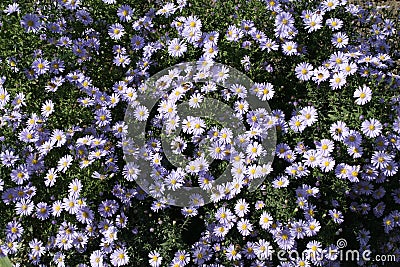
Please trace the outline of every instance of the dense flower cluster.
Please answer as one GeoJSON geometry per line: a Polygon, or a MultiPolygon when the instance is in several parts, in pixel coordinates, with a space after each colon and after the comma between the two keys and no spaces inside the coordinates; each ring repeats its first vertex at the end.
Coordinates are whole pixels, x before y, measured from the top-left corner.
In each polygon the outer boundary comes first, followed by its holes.
{"type": "MultiPolygon", "coordinates": [[[[199,13],[195,1],[178,0],[160,3],[143,4],[144,14],[133,3],[120,5],[114,0],[93,1],[60,0],[48,5],[40,2],[24,6],[6,1],[0,5],[5,16],[0,18],[0,36],[16,33],[36,45],[28,55],[9,53],[1,54],[0,101],[0,175],[1,209],[0,258],[7,256],[19,266],[194,266],[340,266],[341,257],[336,239],[344,236],[360,254],[369,249],[374,254],[395,255],[400,262],[400,195],[399,178],[400,124],[400,80],[397,63],[398,26],[383,8],[362,8],[342,0],[306,1],[243,1],[242,5],[227,1],[209,1],[212,7],[232,8],[234,14],[199,13]],[[233,130],[196,116],[178,117],[177,102],[186,100],[192,110],[198,108],[206,97],[214,97],[231,105],[235,116],[244,120],[247,126],[245,134],[233,137],[233,130]],[[157,81],[160,92],[169,87],[174,88],[162,97],[155,110],[150,110],[138,101],[139,96],[149,91],[145,81],[160,68],[188,60],[195,61],[200,70],[194,77],[197,83],[182,83],[181,74],[172,71],[157,81]],[[162,199],[164,190],[177,190],[185,186],[196,185],[208,191],[226,162],[231,162],[233,181],[218,185],[212,196],[212,204],[202,207],[203,198],[192,195],[192,205],[178,209],[162,199]],[[200,83],[209,76],[222,83],[229,77],[228,70],[209,71],[215,62],[224,62],[246,72],[255,82],[251,89],[235,83],[225,89],[212,82],[200,83]],[[136,161],[125,162],[123,151],[147,160],[153,169],[149,175],[155,182],[150,188],[152,196],[161,196],[155,201],[134,182],[142,172],[136,161]],[[135,121],[148,123],[145,146],[136,148],[129,137],[129,128],[123,116],[128,106],[132,108],[135,121]],[[258,164],[256,158],[265,153],[260,142],[269,128],[276,128],[278,136],[273,165],[258,164]],[[188,165],[174,169],[166,161],[160,136],[181,128],[183,133],[168,144],[173,155],[184,155],[188,165]],[[201,231],[193,242],[176,240],[176,224],[181,216],[182,230],[197,218],[188,231],[201,231]],[[245,99],[248,92],[271,104],[272,111],[253,109],[245,99]],[[275,251],[305,251],[308,256],[278,260],[275,251]],[[267,177],[261,187],[251,193],[244,187],[252,180],[261,176],[267,177]],[[206,139],[211,141],[207,154],[199,148],[206,139]],[[205,159],[206,154],[219,163],[210,165],[205,159]],[[147,236],[163,229],[150,243],[147,236]],[[214,27],[214,16],[224,22],[214,27]],[[234,145],[242,146],[243,153],[236,152],[234,145]],[[264,14],[251,20],[253,12],[264,14]],[[161,228],[171,220],[170,229],[161,228]],[[167,238],[164,244],[155,238],[167,238]]],[[[357,265],[364,266],[374,264],[359,258],[357,265]]]]}

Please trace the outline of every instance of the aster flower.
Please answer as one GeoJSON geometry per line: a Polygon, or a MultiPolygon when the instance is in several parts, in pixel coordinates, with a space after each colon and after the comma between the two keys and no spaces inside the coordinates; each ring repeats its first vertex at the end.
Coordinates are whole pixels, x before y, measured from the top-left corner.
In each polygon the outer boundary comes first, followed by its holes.
{"type": "Polygon", "coordinates": [[[266,38],[265,40],[260,43],[260,47],[262,51],[266,50],[267,52],[276,51],[279,49],[279,45],[276,42],[269,38],[266,38]]]}
{"type": "Polygon", "coordinates": [[[347,46],[349,41],[348,35],[342,32],[338,32],[338,33],[333,34],[331,41],[334,47],[338,48],[342,48],[347,46]]]}
{"type": "Polygon", "coordinates": [[[284,54],[285,55],[291,56],[292,55],[297,55],[298,53],[297,49],[298,47],[297,43],[296,43],[292,41],[287,41],[289,42],[285,42],[282,46],[282,51],[284,54]]]}
{"type": "Polygon", "coordinates": [[[168,43],[168,52],[171,56],[175,57],[179,57],[181,56],[186,52],[187,48],[186,43],[183,41],[181,41],[177,38],[175,38],[168,43]]]}
{"type": "Polygon", "coordinates": [[[275,89],[274,91],[273,86],[271,83],[255,83],[252,88],[251,88],[262,101],[264,101],[272,99],[275,93],[275,89]]]}
{"type": "Polygon", "coordinates": [[[7,16],[12,14],[15,13],[19,14],[20,12],[20,8],[18,3],[11,3],[13,4],[9,4],[6,8],[5,10],[4,8],[4,13],[8,14],[7,15],[7,16]]]}
{"type": "Polygon", "coordinates": [[[355,103],[359,105],[363,105],[371,101],[372,96],[372,92],[370,88],[368,86],[364,85],[363,86],[356,89],[353,96],[356,98],[355,103]]]}
{"type": "Polygon", "coordinates": [[[37,58],[32,64],[32,68],[35,72],[37,75],[41,75],[46,73],[50,68],[50,62],[44,59],[40,58],[37,58]]]}
{"type": "Polygon", "coordinates": [[[289,122],[289,127],[295,132],[301,132],[306,128],[307,124],[303,116],[297,115],[291,118],[289,122]]]}
{"type": "Polygon", "coordinates": [[[350,75],[351,75],[355,74],[358,69],[358,65],[356,63],[352,62],[349,61],[339,65],[339,67],[340,71],[344,73],[346,77],[350,75]]]}
{"type": "Polygon", "coordinates": [[[117,13],[117,15],[122,22],[130,22],[132,18],[133,13],[133,9],[128,5],[122,5],[118,8],[117,13]]]}
{"type": "Polygon", "coordinates": [[[38,32],[41,27],[41,22],[39,18],[36,14],[27,14],[22,17],[21,24],[28,33],[31,32],[35,33],[38,32]]]}
{"type": "Polygon", "coordinates": [[[44,220],[48,219],[50,215],[51,209],[52,208],[48,207],[48,204],[43,202],[38,202],[40,203],[37,203],[36,213],[37,217],[38,218],[43,221],[44,220]]]}
{"type": "Polygon", "coordinates": [[[392,160],[393,160],[394,156],[390,154],[385,151],[375,151],[374,150],[373,155],[371,158],[371,162],[374,166],[379,168],[382,169],[387,167],[392,160]]]}
{"type": "Polygon", "coordinates": [[[332,137],[335,141],[342,141],[348,134],[349,128],[348,130],[347,124],[341,121],[336,121],[338,122],[333,123],[330,128],[330,132],[332,137]]]}
{"type": "Polygon", "coordinates": [[[306,122],[307,126],[310,126],[317,121],[318,117],[318,114],[316,109],[312,106],[307,106],[300,110],[301,117],[302,116],[303,116],[306,122]]]}
{"type": "Polygon", "coordinates": [[[242,30],[233,25],[232,25],[230,26],[229,26],[225,36],[228,41],[231,41],[236,42],[240,40],[243,36],[244,35],[242,30]]]}
{"type": "Polygon", "coordinates": [[[113,251],[110,256],[111,263],[115,266],[123,266],[128,264],[130,260],[130,258],[127,253],[126,249],[122,247],[123,248],[119,248],[113,251]]]}
{"type": "Polygon", "coordinates": [[[313,77],[311,79],[318,84],[326,80],[330,77],[330,73],[329,73],[328,69],[322,66],[320,67],[319,67],[313,71],[313,77]]]}
{"type": "Polygon", "coordinates": [[[42,109],[42,116],[47,117],[51,115],[49,114],[52,114],[54,110],[54,105],[52,101],[51,100],[47,100],[42,106],[41,111],[42,109]]]}
{"type": "Polygon", "coordinates": [[[276,178],[275,178],[273,182],[271,183],[273,183],[273,187],[276,188],[283,188],[288,186],[289,182],[288,178],[285,176],[280,176],[276,178]]]}
{"type": "Polygon", "coordinates": [[[253,227],[252,225],[248,219],[245,219],[241,218],[237,223],[237,228],[239,232],[242,236],[246,236],[251,235],[249,234],[253,231],[253,227]]]}
{"type": "Polygon", "coordinates": [[[69,191],[68,189],[69,194],[73,196],[78,197],[82,188],[82,185],[80,181],[81,180],[75,179],[69,184],[69,191]]]}
{"type": "Polygon", "coordinates": [[[267,259],[269,258],[274,251],[273,248],[269,242],[263,239],[261,239],[257,242],[256,243],[254,248],[254,252],[258,258],[262,260],[267,259]]]}
{"type": "Polygon", "coordinates": [[[289,229],[285,227],[284,229],[280,229],[274,233],[274,238],[280,248],[286,250],[290,250],[294,245],[294,238],[290,230],[291,229],[289,229]]]}
{"type": "Polygon", "coordinates": [[[325,22],[328,27],[332,29],[332,31],[339,30],[343,25],[343,21],[341,19],[337,18],[329,18],[331,19],[327,19],[326,22],[325,22]]]}
{"type": "Polygon", "coordinates": [[[319,14],[312,14],[310,17],[303,19],[303,22],[306,30],[307,28],[308,32],[309,33],[316,31],[322,28],[323,24],[322,26],[323,17],[319,14]]]}
{"type": "Polygon", "coordinates": [[[353,130],[349,130],[345,135],[345,137],[343,141],[346,145],[354,147],[356,147],[360,146],[362,142],[362,138],[361,134],[357,131],[353,130]]]}
{"type": "Polygon", "coordinates": [[[313,236],[317,235],[317,234],[321,228],[320,224],[317,220],[313,219],[312,219],[308,221],[308,224],[306,230],[306,235],[309,236],[313,236]]]}
{"type": "Polygon", "coordinates": [[[24,229],[20,223],[15,221],[13,221],[8,223],[7,223],[5,231],[6,232],[6,236],[8,240],[13,241],[19,239],[22,235],[24,231],[24,229]]]}
{"type": "Polygon", "coordinates": [[[344,221],[343,216],[341,212],[336,210],[337,209],[332,209],[334,210],[329,210],[329,213],[332,218],[333,219],[335,223],[339,224],[343,222],[344,221]]]}
{"type": "Polygon", "coordinates": [[[22,199],[16,203],[15,206],[15,210],[17,215],[30,216],[28,215],[32,214],[34,207],[34,203],[29,199],[22,199]]]}
{"type": "Polygon", "coordinates": [[[311,64],[304,62],[299,64],[298,64],[295,69],[296,77],[301,80],[306,81],[310,79],[313,73],[313,68],[311,64]]]}
{"type": "Polygon", "coordinates": [[[159,267],[161,265],[163,257],[162,257],[159,255],[161,254],[156,251],[151,251],[148,256],[149,258],[149,264],[153,267],[159,267]]]}
{"type": "Polygon", "coordinates": [[[109,27],[108,33],[111,38],[115,40],[119,40],[124,34],[125,32],[124,28],[121,24],[117,23],[113,24],[109,27]]]}
{"type": "Polygon", "coordinates": [[[116,66],[120,66],[125,67],[130,64],[131,60],[128,55],[119,54],[115,56],[113,62],[116,66]]]}
{"type": "Polygon", "coordinates": [[[346,78],[343,72],[337,72],[339,73],[334,73],[331,79],[330,80],[330,85],[333,90],[342,88],[346,83],[346,78]]]}
{"type": "Polygon", "coordinates": [[[382,124],[377,120],[373,118],[372,119],[364,121],[361,126],[361,129],[364,135],[371,138],[377,137],[381,132],[382,130],[382,124]]]}
{"type": "Polygon", "coordinates": [[[273,217],[268,213],[264,211],[261,215],[259,221],[259,225],[260,223],[261,228],[265,229],[269,229],[270,227],[273,223],[273,217]]]}
{"type": "Polygon", "coordinates": [[[64,155],[58,162],[57,171],[65,173],[70,166],[71,166],[73,159],[71,155],[64,155]]]}

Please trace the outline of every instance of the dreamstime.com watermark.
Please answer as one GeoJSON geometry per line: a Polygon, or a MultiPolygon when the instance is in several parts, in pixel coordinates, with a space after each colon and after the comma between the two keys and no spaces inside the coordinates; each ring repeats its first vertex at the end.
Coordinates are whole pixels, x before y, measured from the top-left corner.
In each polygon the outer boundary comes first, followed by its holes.
{"type": "Polygon", "coordinates": [[[331,246],[324,250],[316,249],[311,248],[303,251],[292,250],[288,251],[284,250],[274,251],[269,251],[269,259],[272,260],[275,256],[280,262],[291,261],[296,261],[300,260],[305,261],[322,261],[326,259],[331,261],[348,262],[378,262],[382,263],[387,262],[399,262],[400,258],[393,254],[389,254],[373,255],[372,251],[367,249],[362,251],[358,250],[346,249],[347,245],[347,239],[341,238],[337,240],[336,246],[331,246]]]}
{"type": "MultiPolygon", "coordinates": [[[[251,89],[255,84],[248,76],[233,68],[222,64],[216,63],[207,66],[194,62],[185,62],[163,70],[149,78],[142,87],[137,89],[137,98],[129,105],[125,114],[125,122],[128,128],[126,144],[132,144],[123,147],[124,155],[129,168],[129,173],[141,188],[148,194],[161,202],[169,205],[185,207],[190,206],[202,206],[211,202],[215,199],[224,185],[233,182],[232,171],[232,164],[234,160],[234,151],[239,157],[246,154],[246,147],[236,140],[240,140],[240,136],[248,136],[245,122],[229,104],[214,98],[206,97],[191,107],[188,101],[178,101],[186,92],[190,92],[196,83],[215,88],[213,92],[233,92],[240,96],[244,110],[257,111],[257,115],[253,115],[259,125],[258,131],[253,131],[258,139],[258,148],[261,152],[250,164],[255,161],[265,175],[254,175],[248,185],[248,190],[253,191],[263,182],[273,161],[276,144],[276,131],[270,107],[265,99],[260,99],[251,89]],[[159,113],[158,120],[164,125],[160,137],[163,156],[175,168],[186,170],[190,173],[193,159],[189,160],[181,153],[174,153],[170,148],[183,129],[185,120],[193,117],[211,120],[232,132],[232,141],[224,152],[228,161],[228,165],[223,172],[210,183],[211,187],[185,186],[178,185],[180,171],[172,173],[169,178],[170,182],[166,185],[161,177],[150,176],[156,172],[161,172],[153,168],[163,159],[149,157],[146,147],[148,146],[148,132],[149,120],[155,120],[154,113],[159,113]],[[165,121],[169,126],[176,125],[176,127],[172,130],[166,128],[165,121]]],[[[215,143],[204,138],[200,140],[198,150],[203,152],[202,165],[211,166],[215,158],[210,156],[210,149],[214,144],[213,151],[219,153],[215,143]]],[[[199,124],[194,127],[193,132],[202,128],[199,124]]]]}

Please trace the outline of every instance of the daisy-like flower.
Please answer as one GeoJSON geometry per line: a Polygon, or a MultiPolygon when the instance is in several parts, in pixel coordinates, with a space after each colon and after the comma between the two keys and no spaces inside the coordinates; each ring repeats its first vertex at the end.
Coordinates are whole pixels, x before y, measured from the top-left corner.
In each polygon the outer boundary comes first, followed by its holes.
{"type": "Polygon", "coordinates": [[[244,217],[249,211],[249,204],[243,199],[239,199],[236,204],[235,207],[235,213],[236,213],[238,217],[244,217]]]}
{"type": "Polygon", "coordinates": [[[382,169],[387,168],[387,167],[389,164],[394,158],[394,156],[390,154],[385,151],[375,151],[372,156],[371,159],[371,161],[372,165],[378,168],[382,169]]]}
{"type": "Polygon", "coordinates": [[[283,188],[288,186],[289,182],[288,178],[285,176],[280,176],[276,178],[275,178],[273,182],[271,183],[273,183],[273,187],[276,188],[283,188]]]}
{"type": "Polygon", "coordinates": [[[329,156],[332,151],[333,151],[335,147],[334,142],[328,139],[322,139],[321,141],[316,143],[316,150],[320,152],[322,156],[329,156]]]}
{"type": "Polygon", "coordinates": [[[259,259],[263,260],[267,259],[272,255],[274,251],[273,248],[269,242],[263,239],[261,239],[255,244],[254,251],[254,252],[259,259]]]}
{"type": "Polygon", "coordinates": [[[39,218],[41,220],[46,220],[50,215],[50,211],[51,211],[49,207],[48,208],[48,204],[43,202],[39,202],[37,205],[36,212],[37,218],[39,218]]]}
{"type": "Polygon", "coordinates": [[[230,25],[232,26],[229,26],[227,31],[226,34],[226,39],[229,41],[237,42],[238,41],[243,37],[243,31],[235,26],[234,25],[230,25]]]}
{"type": "Polygon", "coordinates": [[[45,182],[46,187],[50,187],[54,186],[55,183],[57,178],[57,173],[55,169],[56,168],[52,168],[48,170],[46,175],[44,179],[44,184],[45,182]]]}
{"type": "Polygon", "coordinates": [[[120,66],[125,67],[130,64],[131,61],[128,55],[119,54],[115,55],[115,56],[113,60],[113,62],[116,66],[120,66]]]}
{"type": "Polygon", "coordinates": [[[128,5],[121,5],[118,9],[117,11],[117,15],[122,22],[128,22],[132,19],[133,9],[128,5]]]}
{"type": "Polygon", "coordinates": [[[339,5],[339,1],[337,0],[326,0],[321,3],[321,4],[324,10],[329,11],[333,10],[334,9],[339,5]]]}
{"type": "Polygon", "coordinates": [[[151,251],[148,256],[149,258],[149,264],[153,267],[157,267],[161,266],[162,261],[162,257],[159,255],[161,254],[156,251],[151,251]]]}
{"type": "Polygon", "coordinates": [[[46,60],[41,58],[37,58],[32,64],[32,67],[36,74],[39,75],[45,74],[50,68],[50,64],[49,61],[46,60]]]}
{"type": "Polygon", "coordinates": [[[237,223],[237,228],[239,232],[242,236],[246,236],[250,235],[250,234],[253,230],[253,226],[248,219],[245,219],[241,218],[237,223]]]}
{"type": "Polygon", "coordinates": [[[246,149],[246,154],[250,157],[248,158],[254,159],[258,157],[263,153],[263,149],[262,145],[257,142],[252,142],[254,143],[249,144],[246,149]]]}
{"type": "Polygon", "coordinates": [[[302,220],[298,220],[300,221],[295,221],[292,226],[291,231],[292,235],[298,239],[303,239],[306,235],[306,223],[302,220]]]}
{"type": "Polygon", "coordinates": [[[368,86],[364,85],[363,86],[356,89],[354,93],[353,97],[356,98],[355,103],[359,105],[363,105],[371,101],[372,97],[372,91],[368,86]]]}
{"type": "Polygon", "coordinates": [[[330,77],[330,73],[329,73],[328,69],[322,66],[319,67],[313,71],[313,77],[311,79],[318,84],[319,84],[324,81],[325,81],[330,77]]]}
{"type": "Polygon", "coordinates": [[[366,137],[374,138],[381,134],[382,128],[382,124],[377,120],[373,118],[372,119],[364,121],[361,126],[361,129],[364,135],[368,136],[366,137]]]}
{"type": "Polygon", "coordinates": [[[149,111],[148,111],[147,107],[143,106],[144,105],[140,105],[136,107],[134,113],[135,118],[139,121],[146,121],[149,115],[149,111]]]}
{"type": "Polygon", "coordinates": [[[236,250],[235,245],[231,244],[225,250],[225,254],[226,256],[229,261],[235,261],[240,260],[242,255],[236,250]]]}
{"type": "Polygon", "coordinates": [[[63,204],[62,202],[58,200],[59,201],[55,201],[52,205],[52,216],[54,217],[58,217],[60,216],[62,211],[63,211],[63,204]]]}
{"type": "Polygon", "coordinates": [[[118,23],[114,23],[116,24],[112,24],[109,28],[108,33],[111,38],[115,40],[119,40],[125,33],[124,27],[120,24],[118,23]]]}
{"type": "Polygon", "coordinates": [[[175,12],[177,8],[175,7],[174,3],[166,3],[163,7],[156,12],[156,15],[162,15],[168,18],[169,16],[175,12]]]}
{"type": "Polygon", "coordinates": [[[41,27],[41,23],[39,17],[35,14],[27,14],[22,17],[22,19],[21,24],[28,33],[31,32],[35,33],[38,32],[41,27]]]}
{"type": "Polygon", "coordinates": [[[313,236],[317,235],[317,234],[321,228],[319,221],[318,221],[313,218],[312,219],[308,221],[308,224],[306,230],[306,235],[309,236],[313,236]]]}
{"type": "Polygon", "coordinates": [[[362,141],[362,137],[360,133],[359,132],[354,130],[349,130],[345,135],[345,137],[343,141],[346,145],[351,146],[360,146],[362,141]]]}
{"type": "Polygon", "coordinates": [[[257,94],[256,95],[263,101],[270,100],[274,96],[275,92],[271,83],[255,83],[253,87],[250,89],[257,94]]]}
{"type": "Polygon", "coordinates": [[[307,106],[300,110],[300,113],[303,118],[304,116],[305,121],[308,127],[309,126],[310,126],[318,120],[318,114],[316,109],[312,106],[307,106]]]}
{"type": "Polygon", "coordinates": [[[282,46],[282,50],[285,56],[286,55],[290,56],[292,55],[296,55],[298,54],[297,47],[297,43],[296,43],[292,41],[286,41],[282,46]]]}
{"type": "Polygon", "coordinates": [[[340,121],[336,121],[338,122],[333,123],[330,128],[330,132],[332,137],[335,141],[343,141],[344,139],[348,134],[349,130],[345,122],[340,121]]]}
{"type": "Polygon", "coordinates": [[[110,256],[110,258],[112,265],[117,266],[117,267],[125,265],[129,263],[129,259],[130,259],[125,248],[119,248],[112,252],[112,253],[110,256]]]}
{"type": "Polygon", "coordinates": [[[261,228],[265,229],[269,229],[270,227],[273,223],[273,217],[268,213],[264,211],[261,215],[259,221],[259,225],[260,223],[261,228]]]}
{"type": "Polygon", "coordinates": [[[35,205],[34,204],[31,199],[26,199],[24,198],[17,202],[16,201],[15,207],[16,215],[18,215],[29,216],[33,211],[35,205]]]}
{"type": "Polygon", "coordinates": [[[12,3],[14,4],[9,4],[6,8],[5,10],[4,8],[4,13],[8,14],[6,15],[10,15],[14,13],[15,13],[19,14],[20,10],[19,5],[18,3],[12,3]]]}
{"type": "Polygon", "coordinates": [[[21,237],[24,231],[24,229],[20,223],[15,221],[11,221],[13,222],[9,222],[6,227],[6,235],[8,240],[15,240],[21,237]]]}
{"type": "Polygon", "coordinates": [[[344,73],[346,77],[350,75],[351,75],[355,74],[358,68],[357,64],[349,61],[339,65],[339,70],[343,73],[344,73]]]}
{"type": "Polygon", "coordinates": [[[333,30],[331,31],[339,30],[343,25],[343,21],[341,19],[335,18],[329,18],[331,19],[327,19],[325,23],[326,23],[327,26],[331,29],[333,30]]]}
{"type": "Polygon", "coordinates": [[[82,185],[80,181],[81,180],[75,179],[69,184],[69,191],[68,189],[69,194],[73,196],[78,197],[82,188],[82,185]]]}
{"type": "Polygon", "coordinates": [[[260,47],[262,51],[267,50],[267,52],[276,51],[279,49],[279,45],[273,40],[269,38],[266,38],[265,40],[260,43],[260,47]]]}
{"type": "Polygon", "coordinates": [[[331,41],[334,47],[339,48],[343,48],[347,46],[349,41],[347,34],[340,32],[333,34],[331,41]]]}
{"type": "Polygon", "coordinates": [[[41,110],[42,112],[42,116],[47,117],[49,117],[52,112],[53,114],[54,109],[54,105],[52,101],[51,100],[47,100],[42,106],[41,110]]]}
{"type": "Polygon", "coordinates": [[[304,117],[299,115],[295,115],[297,116],[294,116],[290,119],[289,124],[290,128],[295,132],[301,132],[306,128],[307,124],[307,123],[304,117]]]}
{"type": "Polygon", "coordinates": [[[177,38],[175,38],[169,42],[168,45],[168,54],[174,57],[179,57],[183,55],[187,50],[187,46],[185,42],[183,41],[181,41],[177,38]]]}
{"type": "Polygon", "coordinates": [[[90,256],[90,262],[91,266],[96,267],[100,267],[104,266],[103,263],[104,259],[104,255],[102,251],[100,250],[96,250],[92,252],[90,256]]]}
{"type": "Polygon", "coordinates": [[[322,28],[322,24],[323,18],[320,14],[312,14],[309,18],[305,18],[303,21],[306,30],[307,28],[308,32],[309,33],[310,33],[317,30],[322,28]]]}
{"type": "Polygon", "coordinates": [[[346,78],[343,72],[337,72],[339,73],[334,73],[331,79],[330,80],[330,85],[333,90],[338,89],[339,89],[345,85],[346,83],[346,78]]]}
{"type": "Polygon", "coordinates": [[[54,130],[52,135],[51,136],[51,140],[52,140],[57,143],[57,147],[60,147],[65,144],[66,141],[67,143],[67,138],[64,132],[58,129],[57,129],[55,130],[54,130]]]}
{"type": "Polygon", "coordinates": [[[212,59],[213,58],[217,55],[219,51],[218,47],[214,44],[210,42],[208,42],[203,46],[204,57],[212,59]]]}
{"type": "Polygon", "coordinates": [[[359,146],[349,146],[347,150],[348,154],[354,158],[358,158],[362,157],[363,153],[363,147],[359,146]]]}
{"type": "Polygon", "coordinates": [[[65,173],[70,166],[71,166],[73,159],[74,158],[70,155],[64,155],[58,162],[58,164],[57,171],[65,173]]]}
{"type": "Polygon", "coordinates": [[[183,178],[179,173],[175,171],[171,171],[171,173],[167,175],[166,180],[165,178],[165,183],[168,189],[175,191],[176,190],[182,187],[184,182],[183,178]]]}
{"type": "Polygon", "coordinates": [[[198,94],[194,94],[190,97],[189,102],[189,106],[192,108],[199,108],[200,106],[200,104],[203,100],[204,99],[202,95],[197,93],[198,94]]]}
{"type": "Polygon", "coordinates": [[[337,209],[332,209],[334,210],[329,210],[329,213],[332,218],[333,219],[335,223],[340,224],[344,221],[343,216],[341,212],[336,210],[337,209]]]}
{"type": "Polygon", "coordinates": [[[347,177],[349,180],[349,181],[354,183],[355,182],[359,182],[359,178],[358,177],[360,169],[360,166],[358,165],[356,166],[350,166],[347,172],[347,177]]]}
{"type": "Polygon", "coordinates": [[[306,62],[301,62],[303,63],[298,64],[295,69],[296,77],[301,80],[306,81],[310,79],[313,73],[313,69],[312,65],[306,62]]]}

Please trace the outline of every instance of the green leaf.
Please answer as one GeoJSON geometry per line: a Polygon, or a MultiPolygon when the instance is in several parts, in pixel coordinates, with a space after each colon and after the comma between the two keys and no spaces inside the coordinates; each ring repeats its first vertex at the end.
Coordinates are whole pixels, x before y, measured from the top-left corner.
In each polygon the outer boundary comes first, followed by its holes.
{"type": "Polygon", "coordinates": [[[0,258],[0,267],[10,267],[14,266],[12,264],[8,258],[9,257],[2,257],[4,258],[0,258]]]}

